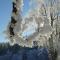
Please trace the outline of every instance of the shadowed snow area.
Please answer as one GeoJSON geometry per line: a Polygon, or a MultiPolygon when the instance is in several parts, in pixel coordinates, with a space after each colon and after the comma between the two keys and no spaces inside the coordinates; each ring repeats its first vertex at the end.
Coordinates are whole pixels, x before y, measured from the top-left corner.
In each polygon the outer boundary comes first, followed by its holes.
{"type": "Polygon", "coordinates": [[[48,51],[46,48],[42,48],[41,46],[41,48],[35,47],[31,48],[25,47],[21,47],[17,45],[13,45],[15,46],[11,46],[7,48],[5,48],[4,51],[3,49],[1,53],[0,51],[0,60],[49,60],[48,51]]]}

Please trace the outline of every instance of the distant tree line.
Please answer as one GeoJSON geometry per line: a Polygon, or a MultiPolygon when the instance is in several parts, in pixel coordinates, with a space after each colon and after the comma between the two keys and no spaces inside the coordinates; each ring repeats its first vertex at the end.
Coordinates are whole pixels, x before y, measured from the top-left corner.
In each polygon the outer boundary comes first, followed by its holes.
{"type": "Polygon", "coordinates": [[[8,43],[0,43],[0,55],[3,55],[7,53],[7,51],[14,53],[17,53],[18,51],[18,49],[19,51],[21,47],[17,44],[16,44],[12,46],[8,43]]]}

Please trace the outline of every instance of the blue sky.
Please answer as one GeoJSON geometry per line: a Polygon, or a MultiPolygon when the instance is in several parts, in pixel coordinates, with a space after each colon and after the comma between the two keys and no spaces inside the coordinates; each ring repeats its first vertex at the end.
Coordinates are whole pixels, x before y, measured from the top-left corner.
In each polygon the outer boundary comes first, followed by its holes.
{"type": "MultiPolygon", "coordinates": [[[[5,39],[4,33],[3,33],[7,27],[8,24],[10,20],[12,8],[12,0],[0,0],[0,43],[8,41],[5,39]]],[[[28,4],[29,0],[24,0],[24,4],[25,4],[23,9],[23,13],[25,13],[22,15],[25,15],[29,8],[29,2],[28,4]]]]}

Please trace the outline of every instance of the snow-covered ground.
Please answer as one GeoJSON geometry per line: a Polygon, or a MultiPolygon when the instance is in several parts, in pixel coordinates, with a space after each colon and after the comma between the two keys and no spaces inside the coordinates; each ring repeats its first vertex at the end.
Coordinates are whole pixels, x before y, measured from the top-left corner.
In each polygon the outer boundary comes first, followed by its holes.
{"type": "Polygon", "coordinates": [[[28,49],[23,49],[18,51],[17,53],[13,53],[9,52],[4,55],[0,55],[0,60],[49,60],[48,56],[48,52],[47,49],[43,48],[37,48],[39,49],[35,48],[30,48],[32,49],[26,48],[28,49]]]}

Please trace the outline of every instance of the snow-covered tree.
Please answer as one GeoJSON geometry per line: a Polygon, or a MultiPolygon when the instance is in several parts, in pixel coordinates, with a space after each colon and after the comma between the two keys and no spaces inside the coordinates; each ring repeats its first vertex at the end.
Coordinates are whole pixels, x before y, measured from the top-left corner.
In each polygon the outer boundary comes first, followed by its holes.
{"type": "Polygon", "coordinates": [[[23,0],[13,0],[12,3],[12,8],[11,21],[10,20],[9,24],[7,28],[7,34],[10,39],[10,42],[14,42],[14,36],[18,33],[15,31],[19,31],[17,27],[21,28],[19,24],[21,23],[22,19],[21,13],[22,13],[23,4],[23,0]]]}
{"type": "Polygon", "coordinates": [[[26,45],[24,46],[29,46],[29,47],[33,45],[33,41],[36,41],[40,43],[38,43],[39,47],[41,43],[41,46],[43,44],[47,46],[48,45],[51,50],[53,50],[55,45],[53,44],[56,43],[57,45],[58,41],[58,38],[59,34],[58,30],[59,32],[59,25],[60,27],[59,22],[59,15],[60,11],[59,13],[60,8],[59,5],[60,1],[58,0],[30,0],[30,8],[28,14],[27,12],[27,16],[24,17],[22,16],[21,15],[23,8],[22,10],[23,6],[23,0],[14,0],[13,3],[13,8],[12,12],[11,21],[8,27],[8,34],[11,40],[15,42],[12,43],[17,43],[23,46],[26,45]],[[57,37],[57,41],[56,39],[57,37]],[[58,36],[57,34],[58,33],[58,36]],[[47,43],[48,42],[50,43],[47,43]]]}

